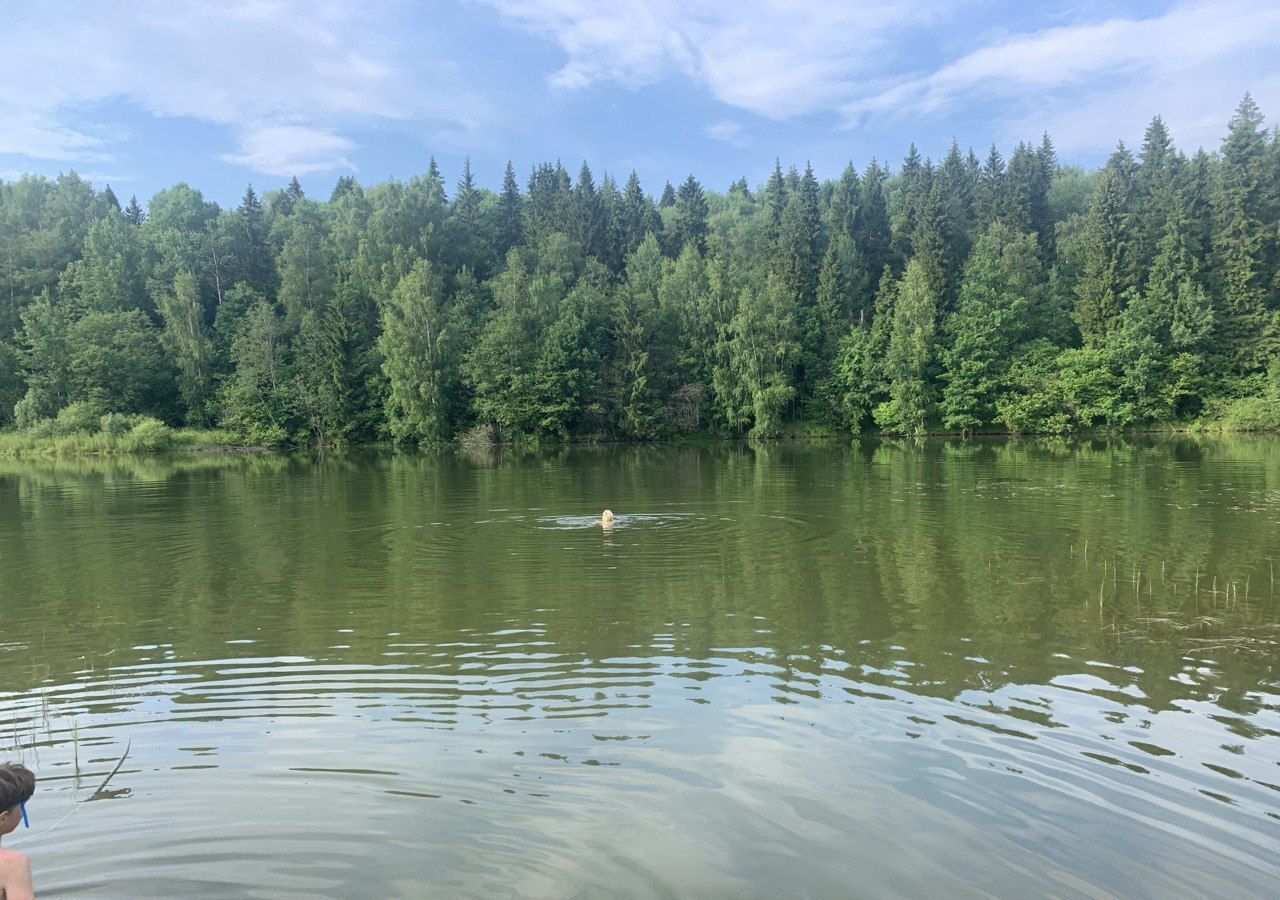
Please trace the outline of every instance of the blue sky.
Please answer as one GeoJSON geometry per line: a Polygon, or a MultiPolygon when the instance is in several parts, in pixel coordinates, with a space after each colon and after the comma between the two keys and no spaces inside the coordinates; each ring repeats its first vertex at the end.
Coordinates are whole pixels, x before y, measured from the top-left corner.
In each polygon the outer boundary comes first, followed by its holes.
{"type": "Polygon", "coordinates": [[[574,174],[585,157],[596,173],[638,171],[651,193],[692,173],[719,190],[741,174],[758,184],[779,155],[785,163],[812,161],[820,176],[835,176],[850,158],[861,168],[873,155],[896,166],[910,140],[935,157],[955,138],[983,152],[1051,132],[1064,161],[1097,164],[1120,137],[1135,144],[1151,114],[1164,115],[1180,145],[1216,147],[1239,96],[1251,90],[1273,122],[1280,119],[1280,3],[1270,0],[1039,3],[996,0],[816,0],[359,0],[7,0],[0,40],[0,177],[74,170],[142,199],[182,179],[221,203],[234,203],[248,182],[265,191],[297,174],[308,192],[325,197],[338,176],[351,173],[365,184],[421,172],[435,153],[451,186],[468,154],[481,184],[496,187],[509,157],[523,180],[533,162],[561,158],[574,174]]]}

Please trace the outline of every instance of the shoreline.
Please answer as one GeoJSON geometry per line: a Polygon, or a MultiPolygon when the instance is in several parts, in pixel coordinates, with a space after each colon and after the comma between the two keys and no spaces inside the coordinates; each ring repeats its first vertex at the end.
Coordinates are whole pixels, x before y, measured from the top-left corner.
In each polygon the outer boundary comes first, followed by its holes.
{"type": "Polygon", "coordinates": [[[195,456],[209,457],[309,453],[343,454],[352,452],[427,453],[445,450],[474,453],[551,450],[563,448],[684,447],[693,446],[819,444],[883,441],[938,440],[966,443],[989,439],[1012,440],[1069,440],[1199,436],[1276,435],[1274,428],[1231,428],[1206,422],[1145,428],[1095,429],[1066,432],[1017,432],[1006,430],[933,430],[914,434],[883,432],[798,431],[767,438],[697,434],[647,440],[585,438],[558,440],[501,441],[472,444],[459,440],[406,448],[386,442],[359,443],[336,448],[320,448],[315,445],[273,446],[236,443],[225,431],[169,427],[144,441],[131,434],[115,435],[82,431],[56,435],[45,435],[15,430],[0,430],[0,459],[21,460],[134,457],[195,456]]]}

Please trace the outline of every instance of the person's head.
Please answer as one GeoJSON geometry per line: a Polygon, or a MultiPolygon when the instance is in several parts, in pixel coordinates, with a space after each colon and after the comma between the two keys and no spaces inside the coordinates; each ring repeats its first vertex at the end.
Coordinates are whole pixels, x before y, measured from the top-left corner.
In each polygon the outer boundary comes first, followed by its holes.
{"type": "Polygon", "coordinates": [[[602,514],[601,521],[603,525],[613,525],[615,517],[614,514],[611,510],[605,509],[602,514]]]}
{"type": "Polygon", "coordinates": [[[35,793],[36,779],[33,773],[25,767],[19,764],[9,763],[0,766],[0,837],[10,833],[23,823],[23,813],[21,808],[35,793]]]}

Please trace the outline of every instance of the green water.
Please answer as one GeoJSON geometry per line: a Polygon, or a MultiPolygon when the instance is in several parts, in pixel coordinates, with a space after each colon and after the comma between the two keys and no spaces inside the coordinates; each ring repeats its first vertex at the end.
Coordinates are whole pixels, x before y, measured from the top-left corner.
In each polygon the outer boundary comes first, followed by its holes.
{"type": "Polygon", "coordinates": [[[886,444],[851,447],[573,450],[550,456],[442,456],[0,464],[0,755],[25,760],[42,778],[30,829],[5,841],[32,854],[41,897],[671,897],[1270,896],[1280,875],[1280,611],[1271,570],[1280,553],[1280,439],[1139,443],[886,444]],[[623,517],[611,533],[589,522],[606,505],[623,517]],[[94,794],[131,742],[131,752],[103,792],[94,794]]]}

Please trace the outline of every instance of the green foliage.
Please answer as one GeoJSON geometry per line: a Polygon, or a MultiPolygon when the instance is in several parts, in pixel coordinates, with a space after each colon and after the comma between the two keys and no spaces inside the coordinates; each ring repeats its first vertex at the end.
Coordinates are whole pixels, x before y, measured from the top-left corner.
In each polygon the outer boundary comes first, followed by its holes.
{"type": "Polygon", "coordinates": [[[1032,311],[1043,305],[1044,279],[1034,236],[1014,232],[1002,223],[996,223],[978,243],[966,267],[957,307],[946,324],[948,344],[943,356],[941,412],[944,426],[951,429],[970,430],[994,424],[996,402],[1008,389],[1007,375],[1016,347],[1030,335],[1032,311]]]}
{"type": "Polygon", "coordinates": [[[399,283],[382,310],[382,332],[378,342],[389,387],[385,403],[389,430],[396,441],[404,443],[432,443],[449,437],[448,395],[456,369],[455,358],[458,353],[449,324],[442,279],[434,273],[429,262],[421,259],[399,283]]]}
{"type": "Polygon", "coordinates": [[[146,213],[73,175],[0,182],[0,427],[12,423],[66,446],[117,447],[137,427],[121,417],[146,414],[168,424],[217,425],[252,444],[344,446],[380,438],[420,446],[471,433],[495,440],[656,439],[697,431],[765,438],[800,431],[879,428],[914,435],[936,427],[1056,432],[1194,422],[1267,423],[1271,393],[1265,373],[1280,354],[1280,150],[1252,99],[1244,98],[1219,153],[1182,154],[1160,118],[1150,121],[1137,158],[1121,147],[1098,173],[1060,166],[1048,137],[980,157],[956,143],[936,162],[911,149],[894,173],[877,160],[822,183],[810,167],[785,169],[780,159],[762,186],[738,180],[721,194],[690,176],[652,199],[634,172],[621,184],[583,164],[573,177],[559,162],[536,165],[523,188],[510,164],[496,193],[466,163],[451,202],[434,160],[422,176],[365,186],[344,175],[324,201],[306,196],[296,181],[261,198],[250,188],[226,211],[184,183],[155,194],[146,213]]]}
{"type": "Polygon", "coordinates": [[[937,274],[930,260],[914,257],[907,266],[897,292],[885,363],[889,399],[874,410],[875,421],[883,428],[894,433],[917,434],[925,432],[935,413],[935,394],[934,373],[940,294],[937,274]]]}
{"type": "Polygon", "coordinates": [[[214,347],[205,324],[205,315],[196,278],[190,272],[180,272],[174,279],[173,290],[160,295],[158,305],[164,326],[163,342],[178,371],[178,385],[186,408],[188,421],[202,425],[208,424],[212,416],[214,347]]]}

